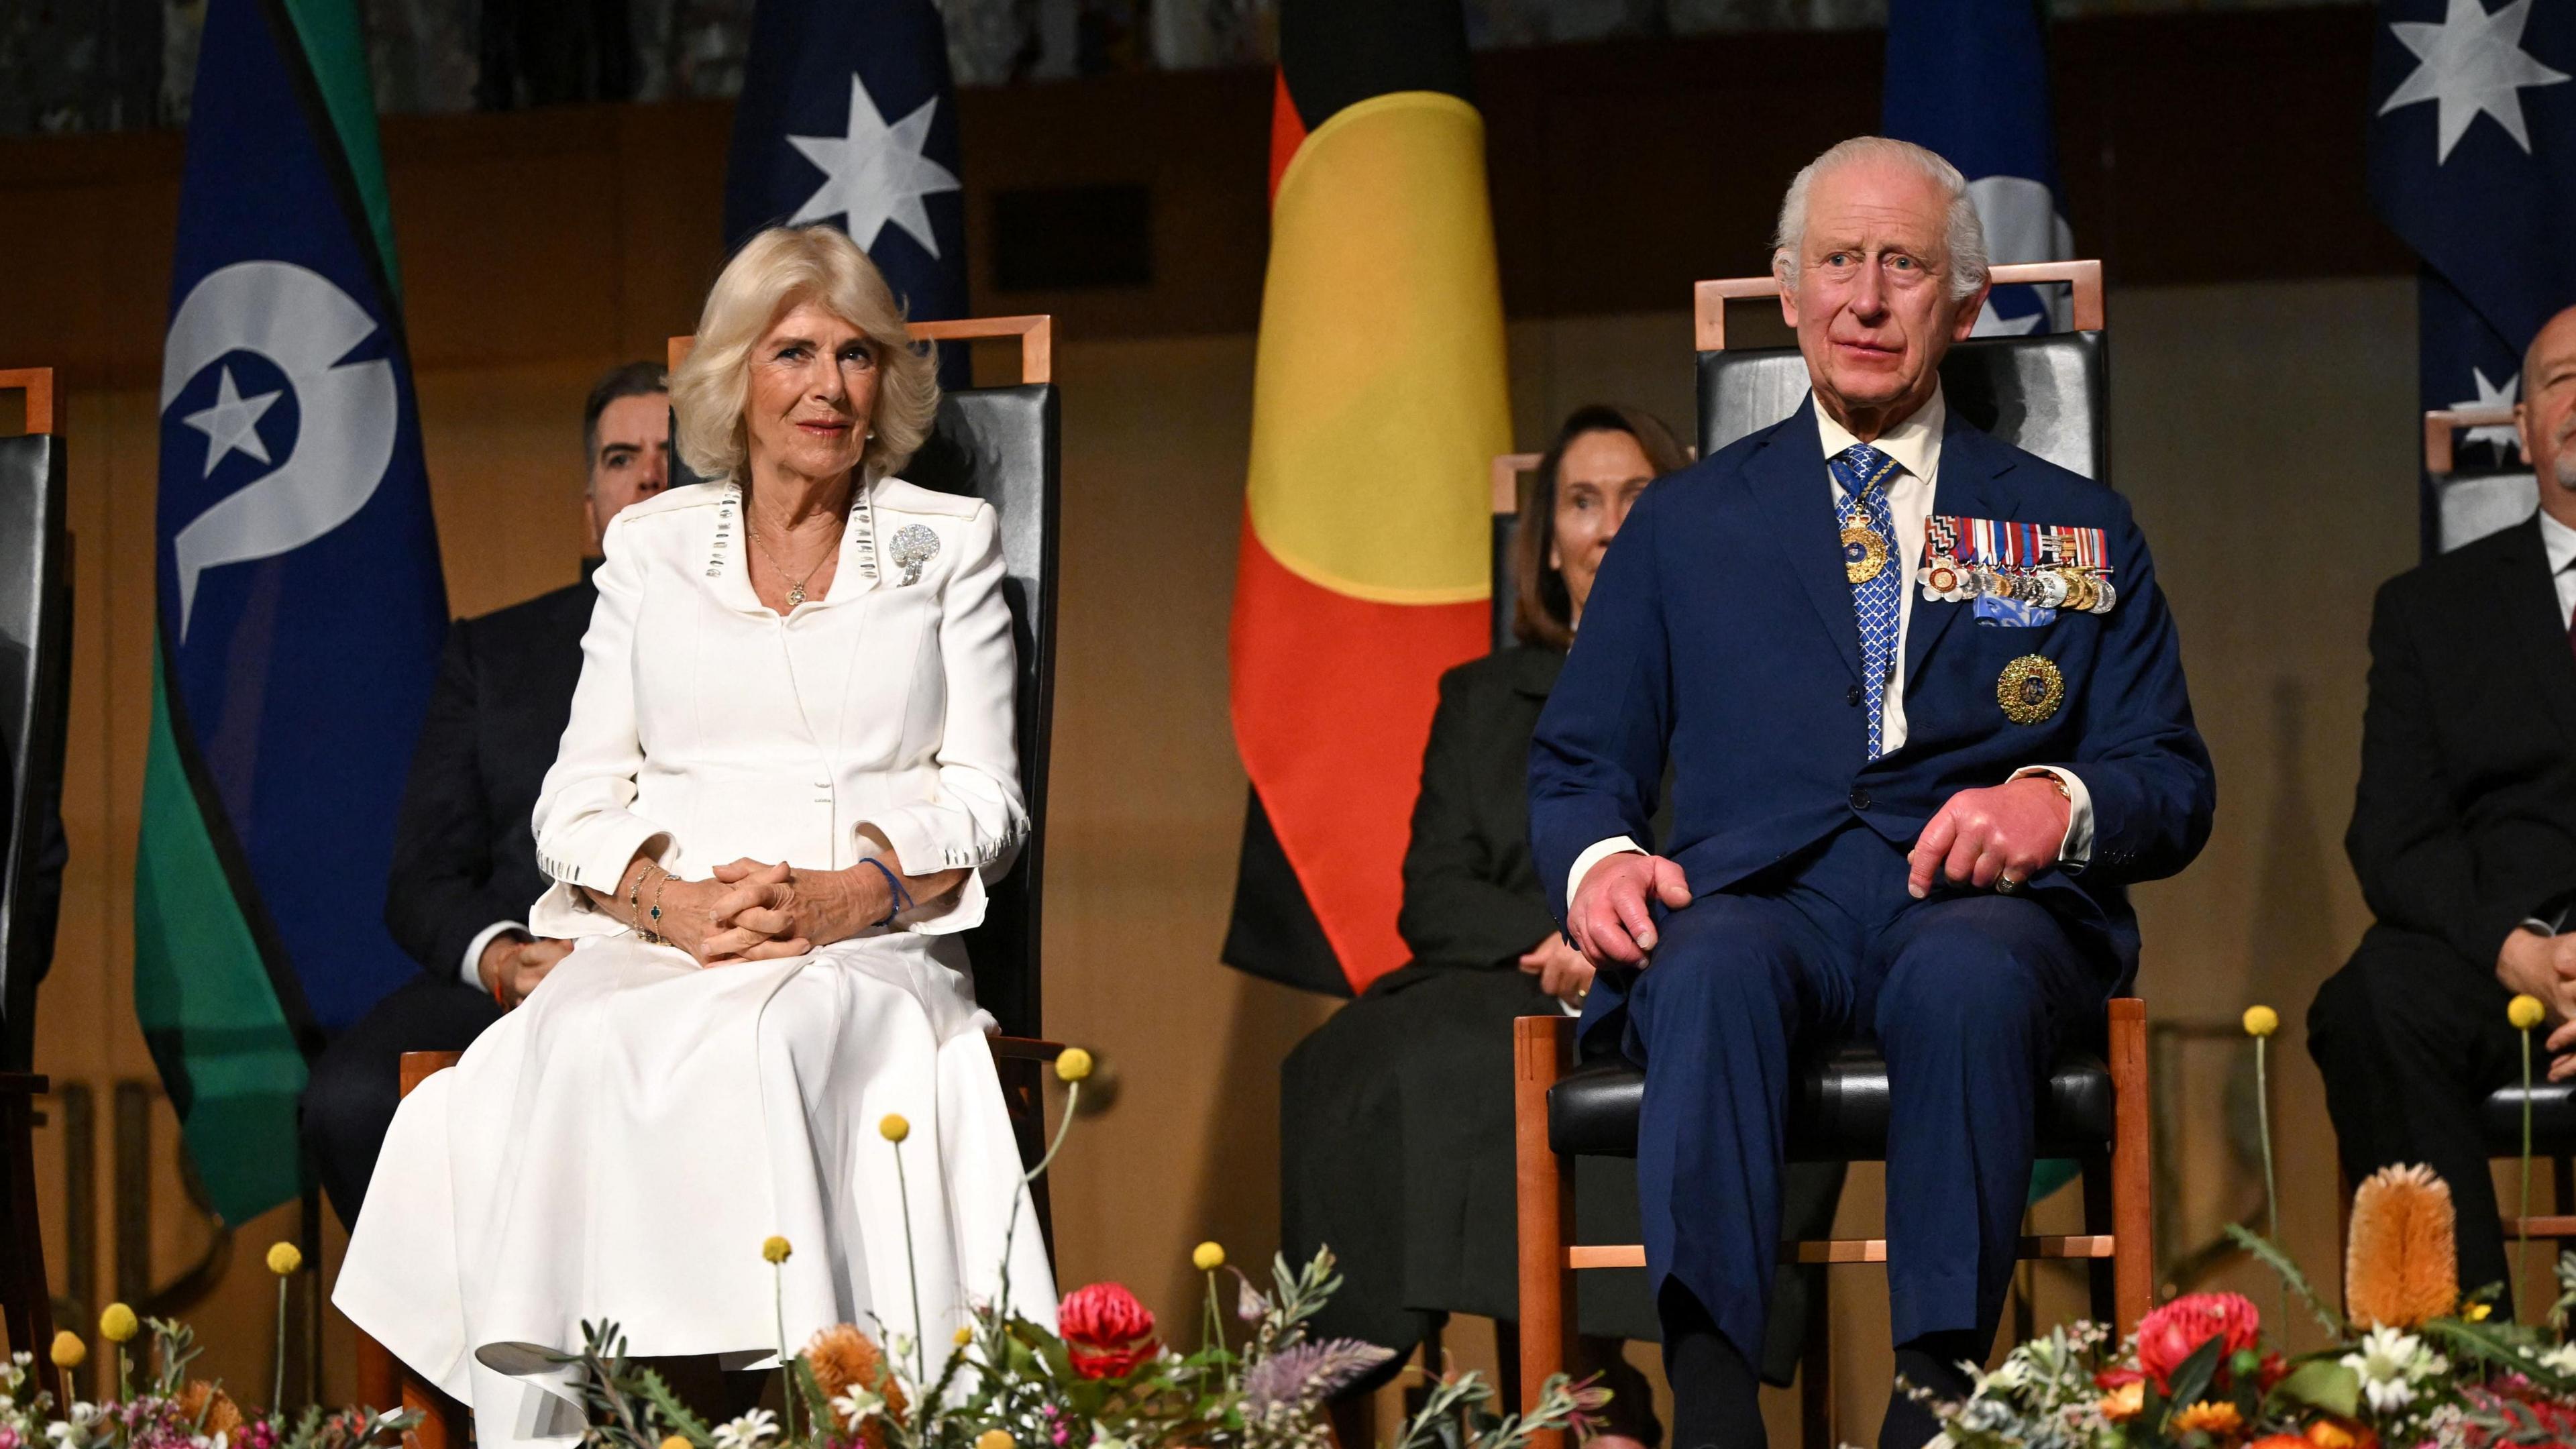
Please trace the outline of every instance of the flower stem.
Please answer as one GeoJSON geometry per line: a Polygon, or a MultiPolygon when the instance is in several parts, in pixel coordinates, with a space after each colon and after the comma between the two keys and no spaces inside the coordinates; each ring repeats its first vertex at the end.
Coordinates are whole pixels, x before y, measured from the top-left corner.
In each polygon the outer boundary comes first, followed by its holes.
{"type": "Polygon", "coordinates": [[[1024,1185],[1033,1183],[1048,1170],[1067,1139],[1077,1108],[1081,1082],[1067,1083],[1067,1093],[1058,1129],[1050,1146],[1039,1162],[1025,1173],[1023,1179],[1024,1185]]]}
{"type": "MultiPolygon", "coordinates": [[[[2268,1038],[2257,1035],[2254,1039],[2257,1083],[2258,1117],[2266,1192],[2268,1236],[2277,1247],[2282,1242],[2280,1223],[2279,1200],[2271,1126],[2267,1054],[2268,1038]]],[[[2281,1315],[2278,1321],[2284,1333],[2290,1320],[2288,1283],[2284,1279],[2280,1284],[2281,1315]]]]}
{"type": "Polygon", "coordinates": [[[910,1280],[917,1382],[928,1383],[924,1343],[928,1326],[923,1321],[920,1304],[917,1253],[909,1204],[908,1181],[905,1174],[901,1142],[895,1142],[894,1147],[907,1248],[907,1264],[910,1280]]]}
{"type": "Polygon", "coordinates": [[[792,1445],[797,1439],[795,1425],[796,1389],[788,1350],[783,1317],[783,1264],[773,1264],[774,1306],[778,1347],[778,1358],[782,1389],[783,1440],[792,1445]]]}
{"type": "Polygon", "coordinates": [[[2526,1283],[2530,1206],[2530,1183],[2533,1140],[2532,1119],[2532,1063],[2531,1030],[2521,1030],[2521,1070],[2522,1074],[2519,1212],[2514,1288],[2517,1302],[2526,1283]]]}
{"type": "Polygon", "coordinates": [[[276,1350],[271,1401],[272,1411],[282,1416],[286,1410],[283,1404],[283,1382],[287,1345],[288,1277],[280,1274],[277,1279],[278,1296],[276,1320],[276,1350]]]}
{"type": "Polygon", "coordinates": [[[1216,1271],[1207,1271],[1207,1294],[1205,1331],[1203,1335],[1203,1347],[1211,1346],[1221,1348],[1225,1347],[1222,1324],[1222,1312],[1220,1307],[1216,1271]]]}

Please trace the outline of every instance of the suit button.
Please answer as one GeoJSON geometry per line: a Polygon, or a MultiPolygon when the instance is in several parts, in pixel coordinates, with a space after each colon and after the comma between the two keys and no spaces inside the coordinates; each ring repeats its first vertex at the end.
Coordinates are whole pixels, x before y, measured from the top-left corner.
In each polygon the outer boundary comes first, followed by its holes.
{"type": "Polygon", "coordinates": [[[1854,788],[1848,797],[1851,808],[1857,811],[1866,811],[1871,808],[1872,800],[1866,789],[1854,788]]]}
{"type": "Polygon", "coordinates": [[[1856,684],[1848,688],[1846,698],[1847,705],[1854,707],[1860,706],[1863,701],[1863,690],[1856,684]]]}

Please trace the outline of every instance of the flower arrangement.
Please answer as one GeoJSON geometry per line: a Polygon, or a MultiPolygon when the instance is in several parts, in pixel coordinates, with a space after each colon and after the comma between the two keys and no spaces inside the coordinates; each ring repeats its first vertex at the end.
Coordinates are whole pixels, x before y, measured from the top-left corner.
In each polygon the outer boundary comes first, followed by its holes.
{"type": "MultiPolygon", "coordinates": [[[[328,1411],[313,1405],[292,1416],[280,1409],[263,1410],[238,1403],[220,1382],[192,1377],[191,1366],[201,1352],[185,1324],[157,1318],[141,1319],[126,1305],[116,1302],[101,1313],[99,1335],[115,1353],[115,1398],[57,1405],[54,1395],[34,1382],[32,1354],[19,1351],[0,1370],[0,1449],[309,1449],[395,1449],[418,1415],[353,1409],[328,1411]],[[143,1362],[138,1364],[127,1346],[148,1330],[151,1344],[143,1362]]],[[[79,1335],[65,1329],[49,1345],[49,1359],[67,1378],[88,1360],[88,1346],[79,1335]]],[[[282,1282],[302,1265],[292,1246],[281,1243],[268,1260],[282,1282]]]]}
{"type": "MultiPolygon", "coordinates": [[[[1123,1284],[1095,1282],[1063,1297],[1054,1331],[1010,1311],[1007,1276],[994,1302],[977,1303],[938,1359],[910,1337],[841,1324],[823,1329],[792,1353],[780,1333],[781,1410],[758,1409],[712,1425],[681,1401],[657,1373],[627,1357],[615,1324],[587,1324],[577,1376],[595,1449],[1333,1449],[1320,1410],[1326,1398],[1394,1358],[1392,1351],[1352,1339],[1311,1337],[1308,1324],[1341,1284],[1329,1249],[1301,1267],[1275,1256],[1266,1290],[1227,1263],[1222,1245],[1205,1241],[1190,1256],[1208,1284],[1198,1349],[1185,1353],[1169,1344],[1154,1314],[1123,1284]],[[1235,1308],[1228,1323],[1220,1274],[1231,1274],[1235,1308]]],[[[1589,1432],[1608,1391],[1551,1377],[1528,1414],[1497,1414],[1479,1374],[1442,1376],[1391,1449],[1521,1449],[1540,1432],[1589,1432]]],[[[1044,1173],[1061,1150],[1093,1059],[1074,1047],[1055,1063],[1069,1094],[1056,1138],[1025,1181],[1044,1173]]],[[[899,1179],[911,1126],[899,1116],[879,1124],[899,1179]]],[[[773,1270],[793,1256],[788,1240],[772,1236],[761,1248],[773,1270]]]]}
{"type": "MultiPolygon", "coordinates": [[[[1975,1373],[1965,1401],[1932,1404],[1949,1449],[2494,1449],[2510,1445],[2576,1445],[2576,1345],[2567,1341],[2576,1306],[2576,1252],[2558,1260],[2559,1297],[2541,1324],[2527,1325],[2495,1317],[2501,1284],[2463,1293],[2457,1279],[2454,1207],[2449,1187],[2425,1167],[2386,1168],[2361,1183],[2353,1203],[2345,1268],[2345,1312],[2328,1305],[2274,1240],[2231,1225],[2229,1235],[2282,1279],[2284,1305],[2301,1300],[2330,1341],[2323,1350],[2291,1356],[2272,1346],[2255,1303],[2231,1292],[2184,1295],[2149,1312],[2128,1339],[2099,1324],[2080,1322],[2020,1345],[1992,1373],[1975,1373]]],[[[2259,1006],[2245,1015],[2259,1057],[2278,1018],[2259,1006]]],[[[2510,1019],[2527,1036],[2540,1014],[2525,1007],[2516,1001],[2510,1019]]],[[[2269,1179],[2268,1105],[2262,1122],[2269,1179]]]]}

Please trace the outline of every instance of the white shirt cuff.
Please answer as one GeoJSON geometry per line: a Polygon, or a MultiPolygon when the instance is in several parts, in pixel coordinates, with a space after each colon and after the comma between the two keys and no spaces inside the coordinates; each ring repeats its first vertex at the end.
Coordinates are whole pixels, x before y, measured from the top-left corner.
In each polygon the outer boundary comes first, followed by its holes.
{"type": "Polygon", "coordinates": [[[1575,897],[1586,875],[1601,860],[1619,853],[1646,853],[1630,837],[1620,836],[1598,842],[1584,850],[1577,858],[1570,871],[1566,897],[1567,909],[1570,914],[1575,897]]]}
{"type": "Polygon", "coordinates": [[[509,932],[527,933],[528,928],[522,923],[514,921],[500,921],[487,926],[474,937],[466,949],[461,964],[461,978],[464,984],[478,991],[487,990],[479,975],[479,958],[495,938],[509,932]]]}
{"type": "Polygon", "coordinates": [[[2071,870],[2089,863],[2093,845],[2095,823],[2089,790],[2078,776],[2067,770],[2051,766],[2036,766],[2017,772],[2015,779],[2044,774],[2055,778],[2065,787],[2069,803],[2069,820],[2058,855],[2059,864],[2071,870]]]}

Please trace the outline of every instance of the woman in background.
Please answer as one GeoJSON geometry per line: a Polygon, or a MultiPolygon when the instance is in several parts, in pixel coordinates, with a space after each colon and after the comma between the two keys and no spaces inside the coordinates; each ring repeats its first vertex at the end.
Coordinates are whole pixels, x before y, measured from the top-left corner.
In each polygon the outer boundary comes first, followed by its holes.
{"type": "MultiPolygon", "coordinates": [[[[1516,646],[1453,668],[1442,677],[1405,859],[1400,929],[1414,959],[1378,981],[1300,1044],[1283,1066],[1283,1244],[1294,1262],[1329,1244],[1348,1280],[1324,1313],[1321,1328],[1408,1352],[1443,1313],[1497,1319],[1507,1384],[1516,1376],[1515,1176],[1511,1111],[1513,1018],[1580,1007],[1593,971],[1553,922],[1528,849],[1526,753],[1609,544],[1643,488],[1687,461],[1666,425],[1634,408],[1596,404],[1573,412],[1523,490],[1511,556],[1516,646]]],[[[1640,1284],[1587,1282],[1578,1377],[1599,1373],[1614,1391],[1604,1449],[1639,1449],[1660,1439],[1643,1376],[1621,1358],[1622,1338],[1653,1335],[1655,1316],[1640,1284]]],[[[1636,1223],[1633,1176],[1619,1164],[1584,1162],[1577,1173],[1581,1213],[1593,1228],[1636,1223]]],[[[1346,1394],[1335,1417],[1349,1417],[1373,1382],[1346,1394]]]]}

